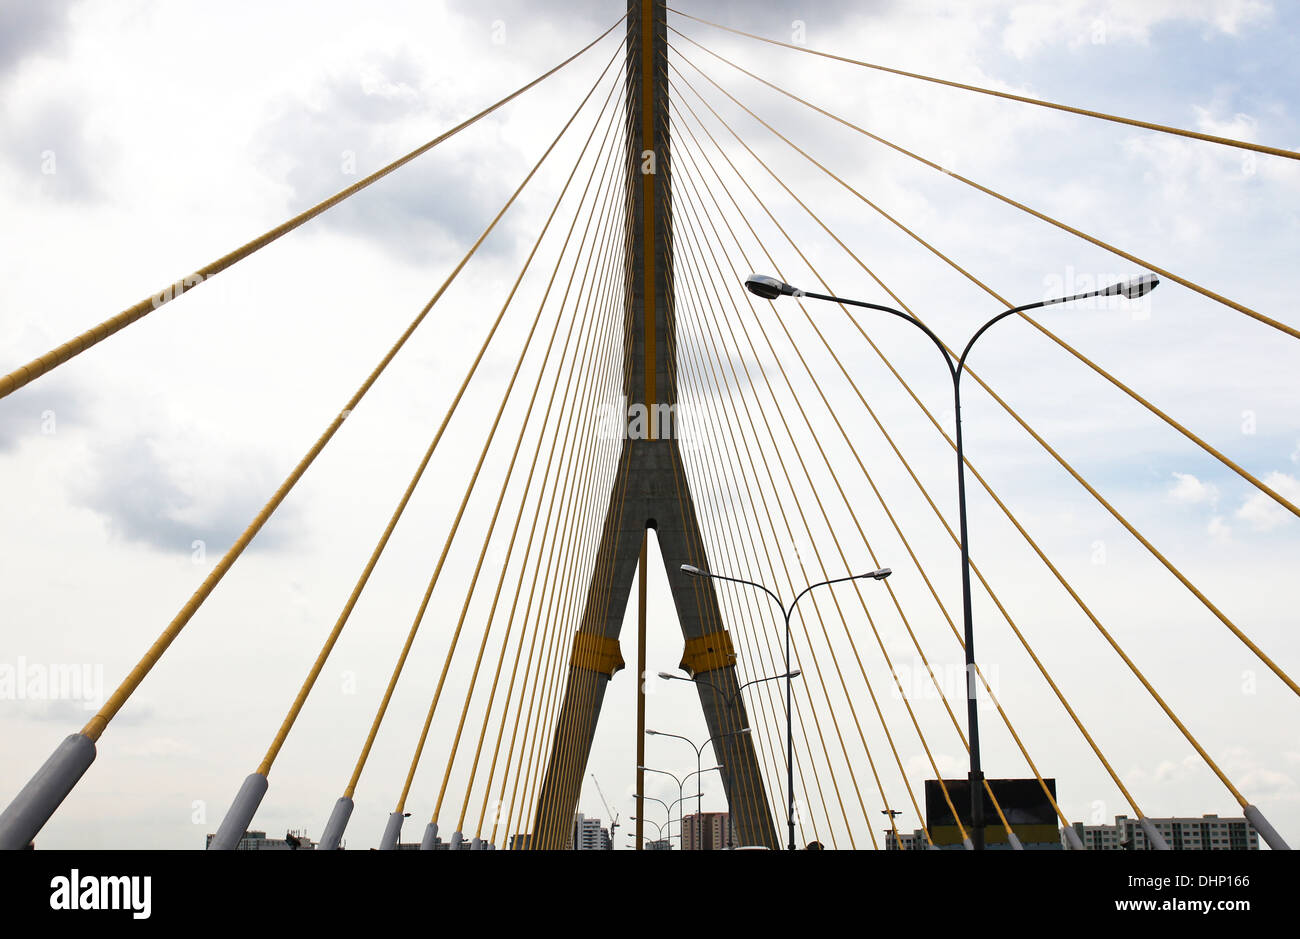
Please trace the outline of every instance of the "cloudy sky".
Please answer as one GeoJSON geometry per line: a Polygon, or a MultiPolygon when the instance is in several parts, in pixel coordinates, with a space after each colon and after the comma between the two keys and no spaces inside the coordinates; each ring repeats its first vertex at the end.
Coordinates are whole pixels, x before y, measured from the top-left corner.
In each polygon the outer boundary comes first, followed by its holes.
{"type": "MultiPolygon", "coordinates": [[[[360,786],[348,845],[373,846],[399,794],[517,439],[524,460],[596,409],[591,400],[524,423],[530,389],[575,386],[572,359],[542,360],[545,340],[618,292],[605,281],[541,303],[552,270],[566,283],[593,199],[577,200],[590,172],[600,173],[618,30],[578,61],[488,119],[0,404],[0,667],[83,665],[114,688],[450,273],[596,83],[590,102],[421,327],[103,736],[98,761],[37,840],[47,847],[200,847],[266,748],[519,274],[581,151],[579,170],[276,767],[255,827],[319,831],[348,777],[519,357],[524,364],[360,786]]],[[[956,346],[999,307],[993,298],[917,244],[722,94],[697,67],[838,177],[1016,304],[1140,272],[1136,266],[1000,203],[758,83],[671,35],[682,396],[697,440],[685,452],[714,569],[789,586],[871,565],[864,533],[931,665],[950,675],[962,652],[854,455],[860,457],[951,615],[960,610],[958,552],[857,394],[861,393],[949,522],[955,522],[952,452],[884,363],[886,358],[946,428],[951,395],[935,350],[903,322],[857,317],[881,354],[835,306],[750,306],[737,281],[756,268],[809,288],[894,304],[870,272],[956,346]]],[[[623,13],[615,3],[322,3],[54,2],[0,2],[0,347],[7,372],[339,190],[509,93],[594,39],[623,13]]],[[[1297,163],[928,85],[732,35],[672,13],[669,24],[709,49],[863,129],[1282,322],[1300,324],[1288,283],[1299,243],[1297,163]]],[[[682,2],[681,10],[782,41],[968,83],[1297,150],[1297,11],[1267,2],[682,2]]],[[[1238,788],[1293,842],[1300,841],[1300,701],[977,384],[967,379],[963,426],[971,462],[1238,788]]],[[[1300,675],[1293,566],[1298,520],[1025,322],[1006,322],[971,356],[977,373],[1283,670],[1300,675]]],[[[893,602],[874,584],[835,595],[798,623],[809,838],[866,848],[886,802],[917,828],[903,778],[917,791],[932,772],[884,661],[887,651],[944,775],[961,776],[966,755],[893,602]],[[899,753],[896,761],[866,691],[869,680],[899,753]]],[[[1056,308],[1041,324],[1292,501],[1300,500],[1297,340],[1169,281],[1136,308],[1056,308]]],[[[1147,815],[1241,814],[1233,799],[986,493],[971,481],[971,551],[1002,602],[1147,815]]],[[[976,589],[978,656],[1020,737],[1072,820],[1094,823],[1132,812],[988,597],[976,589]]],[[[509,536],[505,520],[493,537],[408,804],[410,839],[432,814],[509,536]]],[[[92,714],[80,701],[11,695],[0,701],[6,804],[59,741],[92,714]]],[[[633,809],[635,680],[631,666],[611,682],[589,769],[627,826],[633,809]]],[[[505,622],[497,616],[439,822],[450,831],[459,814],[505,622]]],[[[682,646],[656,549],[652,548],[649,671],[674,668],[682,646]]],[[[651,681],[650,726],[700,741],[707,735],[690,687],[651,681]]],[[[1030,772],[987,699],[981,709],[985,772],[1003,778],[1030,772]]],[[[777,623],[736,594],[722,598],[738,647],[776,649],[777,623]]],[[[781,762],[777,700],[751,693],[763,762],[781,762]]],[[[695,768],[685,743],[651,739],[646,759],[680,775],[695,768]]],[[[530,520],[539,500],[513,475],[501,514],[530,520]]],[[[556,533],[506,565],[507,597],[556,533]]],[[[598,438],[572,430],[575,452],[609,455],[598,438]]],[[[579,809],[609,819],[594,786],[585,786],[579,809]]],[[[771,672],[764,652],[740,664],[748,678],[771,672]]],[[[583,504],[602,508],[607,465],[583,504]]],[[[539,615],[507,645],[506,670],[539,615]]],[[[720,788],[708,779],[704,807],[722,808],[720,788]]],[[[605,358],[592,398],[618,368],[605,358]]],[[[675,799],[660,776],[648,793],[675,799]]]]}

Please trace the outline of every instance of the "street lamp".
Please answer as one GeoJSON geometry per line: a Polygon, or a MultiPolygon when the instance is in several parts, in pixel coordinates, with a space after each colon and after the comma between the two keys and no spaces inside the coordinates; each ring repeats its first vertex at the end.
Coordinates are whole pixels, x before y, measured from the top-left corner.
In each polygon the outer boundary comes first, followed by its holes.
{"type": "Polygon", "coordinates": [[[802,674],[798,668],[785,673],[751,680],[740,685],[735,692],[728,694],[725,689],[706,679],[677,675],[664,671],[658,672],[658,677],[667,680],[677,680],[708,685],[721,695],[726,695],[728,707],[733,705],[740,692],[749,686],[764,682],[786,678],[797,678],[802,674]]]}
{"type": "Polygon", "coordinates": [[[713,736],[697,747],[689,738],[680,735],[660,732],[648,729],[644,732],[650,736],[658,735],[683,740],[694,749],[697,755],[697,773],[700,777],[697,781],[697,805],[695,842],[698,850],[702,838],[701,826],[702,804],[702,750],[715,740],[742,734],[751,734],[749,726],[738,730],[724,733],[713,736]]]}
{"type": "Polygon", "coordinates": [[[694,565],[684,564],[679,568],[684,574],[732,582],[754,587],[768,595],[782,610],[785,621],[785,647],[787,734],[788,850],[795,851],[794,824],[793,750],[792,715],[792,678],[799,673],[791,671],[791,616],[798,601],[815,588],[858,579],[869,579],[883,580],[892,574],[891,568],[883,568],[862,574],[852,575],[812,584],[799,593],[787,608],[779,596],[765,586],[751,581],[703,571],[694,565]]]}
{"type": "MultiPolygon", "coordinates": [[[[652,801],[657,802],[666,809],[667,820],[665,824],[668,829],[668,838],[671,839],[671,806],[662,800],[639,793],[635,793],[634,798],[644,801],[652,801]]],[[[639,810],[644,811],[643,807],[639,810]]]]}
{"type": "MultiPolygon", "coordinates": [[[[678,785],[679,789],[679,799],[673,804],[680,805],[684,801],[683,790],[683,781],[670,772],[649,767],[642,765],[638,765],[636,769],[668,776],[674,780],[678,785]]],[[[684,835],[683,831],[684,827],[681,816],[681,810],[679,806],[679,840],[684,848],[684,835]]],[[[671,837],[671,807],[668,807],[668,822],[670,835],[671,837]]],[[[638,796],[643,799],[650,798],[645,796],[638,796]]]]}
{"type": "MultiPolygon", "coordinates": [[[[658,833],[658,839],[662,841],[662,826],[650,819],[642,817],[634,817],[629,820],[646,822],[655,826],[658,833]]],[[[634,832],[628,832],[628,836],[635,837],[634,832]]]]}
{"type": "Polygon", "coordinates": [[[1005,310],[984,323],[974,334],[958,357],[954,357],[935,333],[913,315],[887,306],[804,291],[768,275],[751,275],[744,284],[750,292],[764,299],[774,300],[781,296],[805,297],[871,309],[900,317],[923,331],[943,354],[952,378],[955,410],[955,440],[958,470],[958,496],[963,598],[964,636],[968,707],[968,730],[970,757],[969,783],[971,791],[972,848],[979,850],[984,849],[983,777],[980,765],[974,646],[961,415],[960,379],[971,347],[994,324],[1012,315],[1038,308],[1096,296],[1123,296],[1129,299],[1137,299],[1154,289],[1160,283],[1156,275],[1147,273],[1123,282],[1093,291],[1031,303],[1005,310]]]}
{"type": "MultiPolygon", "coordinates": [[[[684,851],[684,815],[681,806],[688,797],[683,794],[685,782],[693,776],[702,774],[704,772],[721,771],[724,767],[720,764],[706,769],[698,769],[680,778],[670,772],[653,768],[643,765],[638,765],[636,769],[668,776],[678,784],[679,792],[679,798],[672,804],[679,806],[679,841],[684,851]]],[[[671,823],[671,807],[668,811],[669,819],[669,826],[671,823]]],[[[652,797],[638,796],[643,799],[652,797]]]]}

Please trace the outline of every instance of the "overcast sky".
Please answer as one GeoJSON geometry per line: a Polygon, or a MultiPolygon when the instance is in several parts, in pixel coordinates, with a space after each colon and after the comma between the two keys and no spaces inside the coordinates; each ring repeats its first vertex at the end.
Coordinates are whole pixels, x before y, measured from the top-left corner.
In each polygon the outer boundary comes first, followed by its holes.
{"type": "MultiPolygon", "coordinates": [[[[564,71],[400,171],[0,403],[0,667],[86,665],[114,689],[446,277],[550,143],[620,47],[619,29],[564,71]]],[[[794,304],[750,306],[738,283],[752,268],[859,299],[895,303],[869,272],[958,347],[999,304],[917,244],[726,98],[699,69],[858,191],[1015,304],[1139,273],[1139,268],[903,156],[737,72],[672,34],[680,391],[696,438],[685,455],[713,569],[792,587],[768,566],[759,544],[804,582],[872,566],[860,525],[930,663],[951,677],[962,652],[834,420],[843,427],[950,613],[960,623],[959,554],[828,350],[833,350],[948,520],[956,522],[952,452],[854,325],[835,306],[810,304],[826,343],[794,304]],[[708,110],[686,81],[858,258],[850,257],[708,110]]],[[[8,372],[428,140],[550,68],[616,22],[620,3],[382,3],[0,2],[0,370],[8,372]]],[[[590,131],[596,136],[432,463],[276,765],[254,827],[318,835],[345,785],[554,268],[604,131],[611,69],[557,148],[392,365],[102,737],[98,760],[37,840],[41,847],[201,847],[267,746],[504,302],[590,131]]],[[[670,14],[670,26],[844,120],[1284,323],[1300,324],[1291,283],[1300,236],[1297,163],[938,87],[759,43],[670,14]]],[[[789,43],[1101,111],[1297,150],[1300,13],[1266,0],[1006,2],[681,2],[681,10],[789,43]]],[[[1223,770],[1293,844],[1300,840],[1300,701],[975,382],[965,380],[967,456],[1223,770]]],[[[1026,323],[1005,322],[971,356],[975,371],[1283,670],[1298,675],[1296,519],[1026,323]]],[[[1300,501],[1297,340],[1169,281],[1134,309],[1054,309],[1038,318],[1058,336],[1293,501],[1300,501]]],[[[970,480],[971,553],[1146,815],[1241,815],[1237,804],[984,491],[970,480]]],[[[795,751],[808,777],[806,838],[868,848],[888,803],[905,831],[920,826],[866,687],[869,679],[916,797],[933,773],[853,591],[796,622],[804,726],[795,751]]],[[[594,400],[520,427],[532,386],[564,392],[573,364],[542,366],[544,342],[558,326],[557,354],[578,303],[617,295],[609,284],[550,298],[357,794],[348,846],[374,846],[398,797],[516,441],[523,461],[609,397],[611,358],[594,400]]],[[[1132,812],[988,597],[975,587],[978,657],[1023,742],[1071,820],[1098,823],[1132,812]]],[[[405,838],[414,841],[433,810],[523,485],[513,476],[409,801],[405,838]]],[[[622,644],[629,667],[611,682],[579,810],[609,820],[590,773],[620,816],[619,848],[634,816],[635,610],[622,644]]],[[[6,805],[61,739],[93,714],[80,700],[0,699],[6,805]]],[[[921,659],[883,586],[861,592],[943,774],[964,776],[965,752],[937,694],[914,681],[921,659]]],[[[857,321],[944,427],[952,425],[951,391],[935,350],[907,324],[866,314],[857,321]]],[[[505,621],[497,614],[439,822],[450,832],[459,816],[505,621]]],[[[682,643],[656,549],[652,547],[649,672],[676,667],[682,643]]],[[[700,741],[707,735],[691,687],[652,680],[649,726],[700,741]]],[[[981,709],[985,772],[997,778],[1032,774],[986,698],[981,709]]],[[[778,640],[778,623],[736,593],[721,598],[738,647],[778,640]]],[[[764,689],[749,699],[765,767],[781,763],[779,702],[764,689]]],[[[681,776],[695,767],[684,742],[651,739],[646,759],[681,776]]],[[[537,626],[537,612],[512,634],[488,735],[490,750],[516,645],[537,626]]],[[[743,676],[770,674],[772,661],[741,656],[743,676]]],[[[725,807],[715,777],[705,777],[705,809],[725,807]]],[[[596,475],[589,505],[602,510],[609,468],[596,475]]],[[[647,793],[672,802],[677,786],[652,776],[647,793]]],[[[963,726],[959,681],[944,684],[963,726]]],[[[511,554],[507,598],[525,565],[511,554]]],[[[559,260],[561,292],[577,248],[559,260]]],[[[608,455],[590,434],[574,446],[608,455]]]]}

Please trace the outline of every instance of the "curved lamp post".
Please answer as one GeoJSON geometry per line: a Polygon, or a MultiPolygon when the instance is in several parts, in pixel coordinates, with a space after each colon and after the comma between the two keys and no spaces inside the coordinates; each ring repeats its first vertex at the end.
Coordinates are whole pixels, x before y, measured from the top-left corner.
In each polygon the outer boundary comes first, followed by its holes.
{"type": "MultiPolygon", "coordinates": [[[[677,783],[679,790],[679,798],[671,804],[679,806],[679,840],[684,850],[684,835],[683,804],[690,797],[683,794],[685,782],[695,775],[700,775],[704,772],[720,771],[724,767],[720,764],[706,769],[698,769],[680,778],[670,772],[638,764],[637,769],[668,776],[677,783]]],[[[671,807],[669,813],[669,827],[671,824],[671,807]]],[[[653,797],[639,796],[643,799],[649,799],[653,797]]]]}
{"type": "Polygon", "coordinates": [[[650,736],[663,736],[683,740],[695,750],[697,757],[697,804],[695,841],[698,851],[701,838],[702,789],[702,750],[715,740],[742,734],[748,734],[752,731],[748,726],[739,730],[716,735],[710,738],[698,747],[688,737],[648,729],[644,732],[650,736]]]}
{"type": "MultiPolygon", "coordinates": [[[[653,820],[647,818],[634,816],[629,820],[634,821],[642,821],[654,825],[658,833],[657,838],[661,841],[663,837],[662,830],[662,826],[653,820]]],[[[632,832],[628,832],[628,836],[635,838],[635,834],[632,832]]]]}
{"type": "Polygon", "coordinates": [[[729,707],[733,705],[740,692],[750,686],[769,681],[787,678],[797,678],[802,673],[798,668],[785,673],[751,680],[740,685],[735,692],[729,694],[721,687],[715,683],[704,679],[673,674],[665,671],[659,671],[658,677],[665,680],[676,680],[708,685],[721,695],[725,695],[729,707]]]}
{"type": "Polygon", "coordinates": [[[793,747],[792,722],[792,678],[799,673],[791,671],[791,637],[790,622],[795,607],[799,600],[815,588],[858,579],[869,579],[883,580],[892,573],[890,568],[882,568],[871,572],[833,579],[810,585],[798,594],[787,608],[778,595],[763,585],[743,579],[703,571],[693,565],[683,564],[679,570],[689,575],[737,583],[753,587],[765,593],[781,608],[785,621],[785,659],[787,734],[788,850],[796,850],[794,831],[793,747]]]}
{"type": "MultiPolygon", "coordinates": [[[[664,807],[667,816],[667,820],[664,827],[668,829],[668,839],[671,840],[671,806],[666,802],[660,799],[637,793],[633,797],[642,801],[642,805],[638,810],[644,813],[644,801],[653,801],[664,807]]],[[[633,833],[629,832],[629,834],[635,837],[633,833]]],[[[662,836],[662,827],[661,829],[661,838],[662,836]]],[[[650,821],[648,818],[644,820],[650,821]]]]}
{"type": "Polygon", "coordinates": [[[1031,303],[1006,310],[989,319],[976,332],[956,359],[932,330],[913,315],[887,306],[804,291],[768,275],[751,275],[745,282],[746,289],[763,299],[774,300],[782,296],[804,297],[861,307],[891,314],[905,320],[923,331],[942,353],[952,379],[955,411],[955,441],[958,470],[958,496],[963,598],[965,660],[967,676],[968,730],[970,757],[969,783],[971,792],[972,847],[977,850],[984,849],[983,777],[980,763],[970,573],[961,413],[960,381],[971,347],[993,325],[1010,316],[1030,310],[1092,297],[1121,295],[1129,299],[1137,299],[1154,289],[1160,283],[1156,275],[1148,273],[1126,281],[1093,291],[1031,303]]]}
{"type": "MultiPolygon", "coordinates": [[[[685,799],[683,792],[683,780],[678,778],[675,774],[667,771],[653,768],[643,765],[638,765],[636,769],[668,776],[677,783],[679,790],[679,799],[672,804],[679,806],[679,841],[684,845],[683,825],[681,819],[681,812],[680,805],[685,799]]],[[[669,833],[671,838],[671,807],[659,800],[655,800],[665,804],[667,809],[669,833]]],[[[638,794],[643,800],[651,797],[638,794]]]]}

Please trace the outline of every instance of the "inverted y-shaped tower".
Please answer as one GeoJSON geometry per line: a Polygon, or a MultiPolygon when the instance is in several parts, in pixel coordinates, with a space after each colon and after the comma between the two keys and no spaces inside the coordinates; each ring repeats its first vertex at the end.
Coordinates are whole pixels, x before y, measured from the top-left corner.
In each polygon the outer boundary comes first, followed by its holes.
{"type": "Polygon", "coordinates": [[[623,665],[618,639],[647,528],[655,528],[685,643],[681,667],[708,682],[695,683],[718,761],[738,844],[778,847],[751,735],[737,732],[750,725],[738,690],[734,651],[710,580],[683,575],[682,563],[709,569],[677,438],[671,174],[666,52],[666,12],[663,0],[631,0],[627,25],[628,58],[626,184],[627,236],[625,262],[625,325],[628,336],[625,395],[630,415],[583,615],[575,635],[565,691],[530,843],[539,848],[565,848],[608,681],[623,665]]]}

